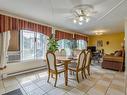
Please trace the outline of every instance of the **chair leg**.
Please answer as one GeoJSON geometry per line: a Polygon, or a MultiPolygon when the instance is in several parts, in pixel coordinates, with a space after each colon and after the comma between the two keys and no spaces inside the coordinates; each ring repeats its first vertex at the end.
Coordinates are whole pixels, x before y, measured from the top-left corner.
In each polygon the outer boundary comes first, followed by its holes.
{"type": "Polygon", "coordinates": [[[59,76],[60,78],[60,73],[59,76]]]}
{"type": "Polygon", "coordinates": [[[87,77],[86,76],[86,72],[84,68],[83,72],[84,70],[84,75],[86,79],[87,77]]]}
{"type": "Polygon", "coordinates": [[[73,70],[73,75],[75,75],[75,72],[73,70]]]}
{"type": "Polygon", "coordinates": [[[55,82],[54,87],[56,87],[57,79],[57,74],[55,74],[55,82]]]}
{"type": "Polygon", "coordinates": [[[49,82],[50,76],[50,71],[48,71],[48,78],[47,82],[49,82]]]}
{"type": "Polygon", "coordinates": [[[53,74],[51,74],[51,78],[53,78],[53,74]]]}
{"type": "Polygon", "coordinates": [[[90,77],[90,67],[87,68],[88,74],[90,77]]]}
{"type": "Polygon", "coordinates": [[[83,80],[84,78],[83,73],[83,69],[81,72],[82,78],[83,80]]]}
{"type": "Polygon", "coordinates": [[[65,71],[64,73],[64,79],[66,76],[65,71]]]}
{"type": "Polygon", "coordinates": [[[72,71],[70,69],[69,72],[70,70],[70,75],[72,75],[72,71]]]}
{"type": "Polygon", "coordinates": [[[78,84],[79,82],[78,71],[77,73],[76,71],[76,77],[78,84]]]}

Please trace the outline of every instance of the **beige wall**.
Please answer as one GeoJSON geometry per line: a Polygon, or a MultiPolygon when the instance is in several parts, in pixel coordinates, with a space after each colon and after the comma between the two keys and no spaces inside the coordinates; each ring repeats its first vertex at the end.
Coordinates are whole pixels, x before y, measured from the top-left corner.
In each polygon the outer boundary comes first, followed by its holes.
{"type": "Polygon", "coordinates": [[[100,35],[96,36],[98,35],[90,36],[89,37],[89,45],[91,46],[95,45],[93,46],[97,46],[97,42],[98,40],[102,40],[103,42],[103,46],[101,47],[97,47],[97,49],[102,50],[100,49],[104,49],[105,53],[110,54],[108,53],[113,53],[114,51],[122,49],[121,44],[124,40],[124,34],[125,36],[124,32],[118,32],[120,33],[116,33],[103,35],[98,36],[100,35]],[[109,43],[107,46],[106,42],[109,41],[109,43]]]}
{"type": "MultiPolygon", "coordinates": [[[[125,68],[127,68],[127,20],[126,18],[125,23],[125,68]]],[[[127,69],[126,70],[126,74],[125,72],[126,76],[126,81],[127,79],[127,69]]],[[[127,85],[126,83],[126,87],[127,89],[127,85]]]]}

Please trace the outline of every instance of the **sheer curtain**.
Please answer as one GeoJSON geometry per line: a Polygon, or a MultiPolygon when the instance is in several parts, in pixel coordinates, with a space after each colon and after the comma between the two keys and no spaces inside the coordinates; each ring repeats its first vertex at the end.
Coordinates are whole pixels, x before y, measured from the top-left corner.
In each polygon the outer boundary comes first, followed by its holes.
{"type": "Polygon", "coordinates": [[[9,45],[10,37],[10,31],[5,32],[1,33],[1,47],[0,60],[0,67],[2,70],[5,66],[6,68],[7,60],[7,53],[9,45]]]}
{"type": "Polygon", "coordinates": [[[20,50],[22,51],[21,54],[21,59],[22,61],[33,60],[44,59],[45,57],[45,55],[47,51],[48,36],[45,35],[41,33],[27,30],[21,30],[20,33],[20,50]]]}
{"type": "Polygon", "coordinates": [[[48,37],[46,35],[45,38],[44,45],[45,45],[43,50],[44,54],[43,58],[45,59],[46,58],[47,48],[48,50],[48,45],[47,45],[49,41],[48,42],[48,37]]]}

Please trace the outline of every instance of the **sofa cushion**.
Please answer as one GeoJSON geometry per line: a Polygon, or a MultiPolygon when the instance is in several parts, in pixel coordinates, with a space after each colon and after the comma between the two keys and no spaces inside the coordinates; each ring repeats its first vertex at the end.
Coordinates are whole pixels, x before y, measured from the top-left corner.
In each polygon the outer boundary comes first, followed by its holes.
{"type": "Polygon", "coordinates": [[[114,55],[114,56],[118,57],[122,56],[122,51],[116,51],[114,55]]]}
{"type": "Polygon", "coordinates": [[[123,57],[111,56],[104,56],[103,60],[116,62],[120,62],[123,63],[123,57]]]}

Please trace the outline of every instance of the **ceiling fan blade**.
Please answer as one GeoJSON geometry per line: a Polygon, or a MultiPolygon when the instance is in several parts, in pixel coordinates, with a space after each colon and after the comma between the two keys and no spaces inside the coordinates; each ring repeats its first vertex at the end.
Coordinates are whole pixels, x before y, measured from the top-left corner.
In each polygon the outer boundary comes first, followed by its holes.
{"type": "Polygon", "coordinates": [[[97,11],[90,11],[92,12],[88,12],[87,15],[88,16],[92,16],[98,13],[97,11]]]}
{"type": "Polygon", "coordinates": [[[92,11],[90,14],[90,16],[94,15],[98,13],[97,11],[92,11]]]}
{"type": "Polygon", "coordinates": [[[74,17],[71,13],[70,16],[64,16],[64,19],[67,21],[73,21],[74,17]]]}

